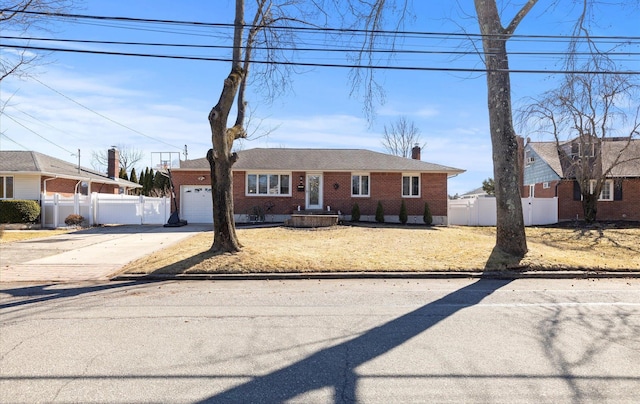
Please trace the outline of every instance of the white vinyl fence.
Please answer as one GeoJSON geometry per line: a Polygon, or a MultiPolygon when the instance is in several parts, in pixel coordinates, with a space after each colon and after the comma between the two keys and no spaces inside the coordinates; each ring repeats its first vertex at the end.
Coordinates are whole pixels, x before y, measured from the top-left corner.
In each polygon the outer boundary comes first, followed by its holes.
{"type": "Polygon", "coordinates": [[[93,193],[88,196],[77,194],[69,197],[65,197],[58,194],[50,195],[41,194],[41,219],[42,227],[53,228],[64,226],[64,220],[71,214],[78,214],[84,217],[90,225],[123,224],[166,224],[171,213],[171,207],[170,198],[158,198],[139,196],[93,193]]]}
{"type": "MultiPolygon", "coordinates": [[[[480,226],[495,226],[497,222],[496,207],[496,199],[492,197],[482,197],[480,198],[450,200],[448,207],[448,224],[453,225],[480,226]]],[[[523,215],[525,226],[554,224],[558,222],[558,202],[557,197],[553,198],[522,198],[523,215]]]]}

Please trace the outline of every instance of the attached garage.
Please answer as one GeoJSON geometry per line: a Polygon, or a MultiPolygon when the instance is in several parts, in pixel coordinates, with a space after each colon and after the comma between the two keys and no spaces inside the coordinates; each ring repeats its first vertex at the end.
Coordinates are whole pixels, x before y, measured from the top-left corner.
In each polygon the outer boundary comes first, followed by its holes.
{"type": "Polygon", "coordinates": [[[180,211],[180,217],[190,223],[213,223],[212,202],[211,186],[193,185],[182,185],[180,188],[180,202],[181,206],[180,211]]]}

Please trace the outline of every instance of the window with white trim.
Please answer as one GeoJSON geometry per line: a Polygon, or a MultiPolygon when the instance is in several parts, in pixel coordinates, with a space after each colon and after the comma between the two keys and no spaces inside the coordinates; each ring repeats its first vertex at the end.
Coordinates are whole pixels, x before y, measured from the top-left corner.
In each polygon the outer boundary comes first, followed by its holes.
{"type": "Polygon", "coordinates": [[[246,195],[276,195],[291,196],[291,174],[277,174],[247,174],[246,189],[246,195]]]}
{"type": "MultiPolygon", "coordinates": [[[[603,184],[601,192],[598,199],[600,201],[614,201],[614,192],[613,188],[614,184],[613,180],[606,180],[603,184]]],[[[593,193],[595,187],[596,181],[591,179],[590,184],[590,192],[593,193]]]]}
{"type": "Polygon", "coordinates": [[[0,199],[14,199],[14,176],[0,176],[0,199]]]}
{"type": "Polygon", "coordinates": [[[402,197],[420,197],[420,175],[402,175],[402,197]]]}
{"type": "Polygon", "coordinates": [[[359,196],[364,197],[369,195],[369,183],[370,179],[369,174],[352,174],[352,196],[358,197],[359,196]]]}
{"type": "Polygon", "coordinates": [[[534,162],[535,160],[535,159],[532,152],[529,150],[525,150],[525,165],[528,166],[534,162]]]}
{"type": "Polygon", "coordinates": [[[548,182],[543,182],[543,189],[549,189],[550,187],[550,183],[548,182]]]}

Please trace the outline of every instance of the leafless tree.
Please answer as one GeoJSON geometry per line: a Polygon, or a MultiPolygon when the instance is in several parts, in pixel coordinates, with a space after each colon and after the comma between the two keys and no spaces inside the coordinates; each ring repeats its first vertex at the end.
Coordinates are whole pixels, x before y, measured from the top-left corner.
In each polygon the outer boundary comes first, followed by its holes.
{"type": "MultiPolygon", "coordinates": [[[[116,147],[119,153],[119,167],[123,169],[128,173],[144,158],[144,154],[141,150],[125,145],[117,145],[116,147]]],[[[106,149],[101,151],[92,151],[92,161],[91,163],[94,169],[99,170],[104,170],[104,168],[108,166],[108,153],[106,149]]]]}
{"type": "Polygon", "coordinates": [[[409,122],[405,116],[401,116],[396,121],[384,126],[384,132],[382,140],[382,145],[389,154],[405,157],[411,157],[412,148],[416,145],[420,146],[422,148],[425,144],[421,142],[421,135],[420,131],[415,125],[413,121],[409,122]]]}
{"type": "MultiPolygon", "coordinates": [[[[536,131],[545,135],[551,135],[555,141],[562,169],[565,177],[575,179],[580,189],[582,207],[585,221],[592,222],[597,218],[598,201],[606,184],[618,168],[640,161],[640,101],[640,87],[631,75],[616,74],[616,66],[607,56],[606,52],[594,52],[589,62],[577,69],[589,73],[578,73],[566,74],[557,89],[550,90],[538,98],[531,98],[529,104],[521,112],[521,120],[524,125],[528,124],[536,131]]],[[[607,193],[611,193],[611,188],[607,188],[607,193]]],[[[622,185],[619,181],[616,186],[622,185]]]]}
{"type": "MultiPolygon", "coordinates": [[[[72,8],[77,1],[75,0],[0,0],[0,25],[4,34],[11,32],[17,34],[21,34],[36,29],[47,30],[47,18],[39,14],[31,14],[31,12],[43,13],[52,13],[65,12],[72,8]]],[[[20,77],[26,74],[30,68],[37,64],[41,60],[42,55],[29,50],[3,49],[0,61],[0,81],[11,75],[20,77]]]]}
{"type": "MultiPolygon", "coordinates": [[[[288,56],[276,53],[283,49],[273,45],[287,43],[295,50],[295,30],[286,28],[296,26],[325,26],[329,20],[352,21],[356,25],[361,25],[373,33],[364,40],[363,52],[358,54],[362,58],[367,54],[366,50],[373,44],[375,29],[380,26],[385,11],[393,1],[377,0],[370,2],[359,0],[316,0],[311,2],[302,0],[256,0],[253,4],[251,23],[245,25],[245,0],[236,0],[231,70],[224,82],[218,102],[211,110],[208,117],[211,129],[212,147],[207,154],[211,172],[213,207],[214,236],[211,252],[237,252],[242,248],[235,231],[232,179],[231,168],[239,157],[233,150],[233,142],[247,137],[246,122],[247,104],[245,100],[245,92],[249,77],[253,53],[264,52],[261,58],[270,63],[259,64],[260,70],[254,71],[254,83],[262,88],[268,97],[272,97],[290,86],[289,76],[292,72],[291,68],[281,63],[288,56]],[[231,109],[236,105],[235,122],[229,127],[231,109]]],[[[364,80],[370,84],[374,81],[364,80]]],[[[408,0],[397,0],[402,3],[408,0]]]]}

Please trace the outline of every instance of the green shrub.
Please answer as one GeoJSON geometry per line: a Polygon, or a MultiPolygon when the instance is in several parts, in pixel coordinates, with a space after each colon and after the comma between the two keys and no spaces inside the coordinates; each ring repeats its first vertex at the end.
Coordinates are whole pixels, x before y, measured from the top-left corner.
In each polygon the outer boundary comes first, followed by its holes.
{"type": "Polygon", "coordinates": [[[41,209],[39,204],[35,201],[31,200],[0,200],[0,223],[35,223],[39,217],[41,209]]]}
{"type": "Polygon", "coordinates": [[[402,224],[406,224],[408,220],[408,215],[406,205],[404,200],[402,200],[401,206],[400,208],[399,219],[402,224]]]}
{"type": "Polygon", "coordinates": [[[426,201],[425,204],[423,216],[423,220],[426,225],[432,225],[433,220],[428,203],[426,201]]]}
{"type": "Polygon", "coordinates": [[[64,222],[68,226],[80,226],[84,221],[84,217],[78,214],[72,214],[68,215],[64,222]]]}
{"type": "Polygon", "coordinates": [[[385,219],[384,218],[384,212],[383,207],[381,201],[379,201],[377,206],[375,216],[375,220],[379,223],[384,223],[385,219]]]}
{"type": "Polygon", "coordinates": [[[360,221],[360,217],[361,215],[359,205],[356,203],[355,203],[352,208],[351,213],[351,221],[356,222],[360,221]]]}

